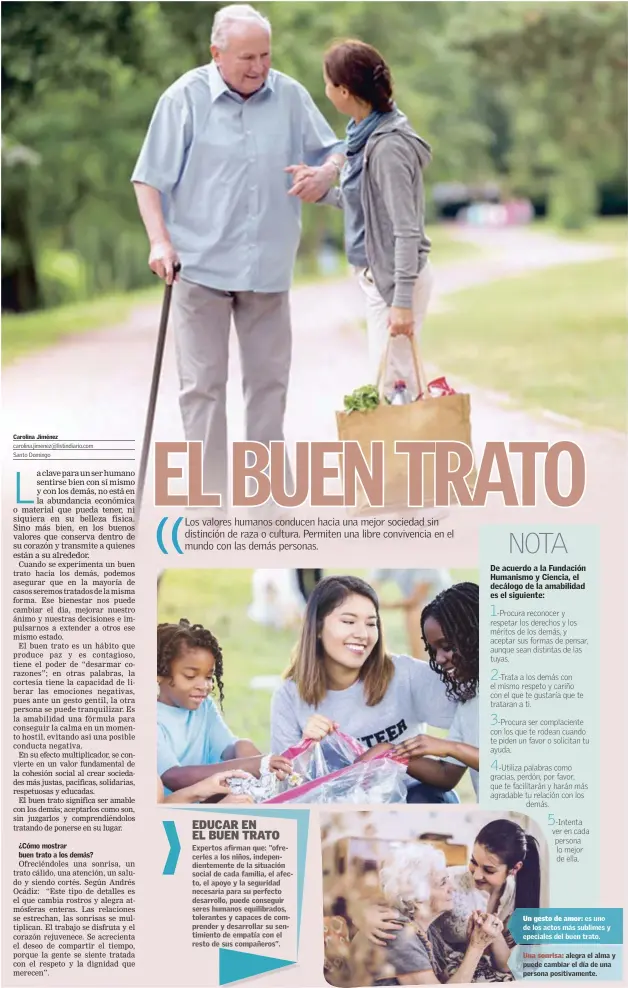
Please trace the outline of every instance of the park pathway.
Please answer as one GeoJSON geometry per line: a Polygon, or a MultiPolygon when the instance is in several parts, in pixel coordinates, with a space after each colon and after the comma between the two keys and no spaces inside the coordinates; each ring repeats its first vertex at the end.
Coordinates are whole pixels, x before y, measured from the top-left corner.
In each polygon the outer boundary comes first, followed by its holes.
{"type": "MultiPolygon", "coordinates": [[[[69,439],[89,438],[126,439],[141,436],[153,361],[159,307],[153,305],[138,307],[125,324],[69,337],[49,349],[23,357],[3,373],[5,420],[13,432],[47,431],[69,439]]],[[[343,395],[368,379],[364,338],[360,325],[362,309],[360,293],[351,278],[296,287],[292,294],[294,345],[292,381],[286,421],[287,441],[335,439],[335,413],[343,395]]],[[[455,235],[487,250],[437,267],[433,304],[436,309],[446,304],[447,296],[465,288],[561,264],[586,262],[614,255],[612,246],[575,242],[521,228],[500,230],[460,228],[455,235]]],[[[452,384],[471,390],[474,412],[474,438],[479,447],[490,440],[563,436],[566,431],[580,432],[578,425],[509,407],[504,397],[487,393],[452,377],[452,384]]],[[[176,440],[182,436],[178,407],[173,338],[169,332],[155,427],[155,438],[176,440]]],[[[228,399],[232,439],[244,438],[237,349],[233,338],[228,399]]],[[[596,439],[614,446],[619,437],[600,431],[596,439]]]]}
{"type": "MultiPolygon", "coordinates": [[[[138,454],[152,369],[159,305],[150,305],[137,308],[126,324],[69,337],[51,348],[25,357],[6,369],[3,380],[6,435],[44,430],[65,439],[137,439],[138,454]]],[[[294,343],[292,378],[286,420],[287,442],[336,439],[335,411],[342,405],[342,396],[368,380],[364,334],[360,327],[362,308],[359,290],[350,277],[333,281],[300,286],[292,292],[294,343]]],[[[562,264],[583,263],[614,255],[614,248],[594,243],[574,242],[523,228],[501,230],[460,228],[455,235],[484,249],[436,267],[435,308],[442,307],[453,293],[465,288],[562,264]]],[[[624,448],[621,434],[590,429],[542,410],[536,413],[515,407],[506,396],[487,392],[448,373],[451,385],[471,394],[474,449],[479,459],[487,441],[499,441],[572,439],[585,449],[589,476],[616,477],[624,448]]],[[[153,438],[172,441],[183,437],[179,413],[173,338],[169,333],[153,438]]],[[[228,416],[232,440],[243,439],[243,417],[237,347],[233,344],[228,392],[228,416]]],[[[429,368],[428,372],[443,373],[448,368],[429,368]]]]}

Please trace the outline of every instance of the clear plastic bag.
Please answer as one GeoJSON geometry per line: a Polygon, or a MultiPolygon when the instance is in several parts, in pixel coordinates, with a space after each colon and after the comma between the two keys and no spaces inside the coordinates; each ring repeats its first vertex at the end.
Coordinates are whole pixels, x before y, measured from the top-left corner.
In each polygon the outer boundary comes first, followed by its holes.
{"type": "Polygon", "coordinates": [[[405,802],[407,791],[405,780],[407,761],[395,757],[394,750],[382,752],[366,762],[356,760],[369,749],[357,740],[339,732],[334,732],[319,742],[307,740],[283,753],[293,764],[293,772],[304,780],[298,786],[284,784],[285,790],[263,802],[268,803],[341,803],[360,804],[405,802]]]}

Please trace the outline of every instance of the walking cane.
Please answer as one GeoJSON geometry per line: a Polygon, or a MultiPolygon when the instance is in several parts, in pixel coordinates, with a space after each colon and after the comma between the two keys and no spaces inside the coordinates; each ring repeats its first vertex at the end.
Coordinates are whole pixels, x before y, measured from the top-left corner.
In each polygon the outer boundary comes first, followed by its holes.
{"type": "MultiPolygon", "coordinates": [[[[138,523],[141,509],[155,413],[158,390],[161,372],[170,309],[173,284],[166,284],[164,292],[154,362],[145,427],[141,452],[135,502],[135,522],[138,523]]],[[[180,269],[181,265],[176,263],[173,270],[175,275],[180,269]]]]}

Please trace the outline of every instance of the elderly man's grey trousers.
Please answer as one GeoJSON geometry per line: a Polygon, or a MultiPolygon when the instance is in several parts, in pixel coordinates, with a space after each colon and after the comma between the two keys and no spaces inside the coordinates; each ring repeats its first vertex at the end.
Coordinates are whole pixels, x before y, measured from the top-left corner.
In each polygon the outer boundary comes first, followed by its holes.
{"type": "Polygon", "coordinates": [[[228,454],[226,396],[230,328],[232,315],[239,343],[245,413],[246,439],[267,444],[272,440],[284,441],[283,427],[291,358],[291,329],[288,293],[223,292],[181,280],[175,286],[173,297],[177,357],[180,385],[180,404],[186,441],[203,441],[203,479],[205,493],[221,493],[223,506],[228,506],[228,454]]]}

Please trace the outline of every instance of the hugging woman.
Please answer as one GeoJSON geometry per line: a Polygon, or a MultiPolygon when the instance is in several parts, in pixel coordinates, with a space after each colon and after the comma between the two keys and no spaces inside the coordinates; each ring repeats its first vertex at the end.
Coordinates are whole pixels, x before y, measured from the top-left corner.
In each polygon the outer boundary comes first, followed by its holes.
{"type": "MultiPolygon", "coordinates": [[[[454,887],[446,867],[443,853],[428,844],[418,842],[396,848],[380,872],[381,888],[390,905],[398,910],[400,931],[388,944],[382,966],[392,977],[376,977],[374,985],[464,984],[488,980],[513,980],[506,963],[500,969],[492,955],[495,942],[502,936],[503,922],[498,916],[481,909],[475,910],[468,918],[464,941],[459,951],[453,950],[443,936],[438,922],[448,916],[454,903],[454,887]]],[[[352,943],[353,950],[359,949],[361,934],[352,943]]]]}
{"type": "Polygon", "coordinates": [[[476,956],[472,981],[513,981],[509,966],[511,951],[516,944],[507,927],[515,909],[538,909],[541,901],[541,862],[538,841],[517,823],[508,819],[495,819],[486,824],[475,837],[467,868],[462,871],[455,869],[447,873],[448,894],[438,891],[445,886],[433,855],[439,852],[425,844],[406,845],[392,855],[380,875],[382,892],[387,902],[366,910],[359,925],[360,939],[356,938],[355,951],[364,942],[387,948],[386,961],[394,967],[396,980],[386,983],[411,984],[431,983],[434,972],[443,981],[445,973],[454,982],[461,971],[469,975],[464,962],[476,956]],[[490,941],[477,957],[468,947],[482,938],[477,926],[484,926],[484,934],[490,941]],[[412,904],[410,933],[408,929],[408,903],[412,904]],[[427,868],[428,875],[422,874],[421,867],[427,868]]]}

